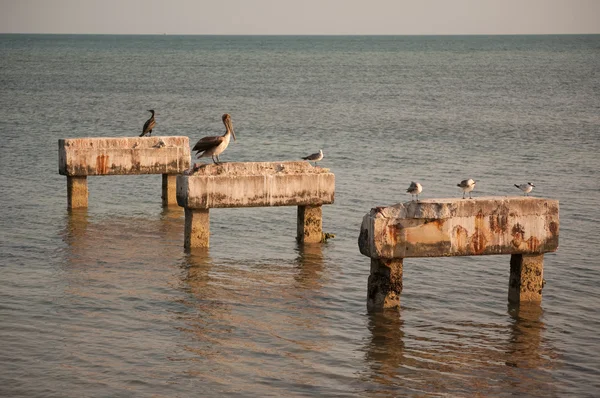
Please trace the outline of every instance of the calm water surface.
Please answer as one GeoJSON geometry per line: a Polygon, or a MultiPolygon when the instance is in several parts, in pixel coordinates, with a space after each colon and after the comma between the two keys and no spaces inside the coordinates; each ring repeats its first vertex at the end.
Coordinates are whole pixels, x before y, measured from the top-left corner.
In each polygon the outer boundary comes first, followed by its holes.
{"type": "Polygon", "coordinates": [[[29,397],[238,395],[243,396],[544,396],[595,396],[600,388],[600,261],[600,156],[600,36],[394,37],[233,37],[0,35],[0,194],[0,395],[29,397]],[[193,143],[202,136],[223,132],[220,115],[231,113],[238,140],[220,157],[225,161],[294,160],[323,148],[326,157],[321,164],[336,173],[336,203],[324,208],[324,230],[337,236],[325,245],[300,247],[294,243],[296,208],[211,209],[211,249],[183,251],[183,211],[160,208],[160,176],[90,177],[88,210],[66,212],[66,179],[58,174],[57,139],[73,137],[137,136],[150,108],[158,110],[156,135],[187,135],[193,143]],[[423,198],[461,196],[455,184],[468,176],[479,180],[476,195],[517,195],[513,183],[534,182],[534,195],[561,200],[560,249],[545,256],[545,286],[542,306],[507,306],[509,256],[493,256],[406,260],[400,311],[366,312],[366,287],[370,260],[358,253],[357,240],[361,218],[372,207],[410,200],[405,191],[412,179],[424,184],[423,198]]]}

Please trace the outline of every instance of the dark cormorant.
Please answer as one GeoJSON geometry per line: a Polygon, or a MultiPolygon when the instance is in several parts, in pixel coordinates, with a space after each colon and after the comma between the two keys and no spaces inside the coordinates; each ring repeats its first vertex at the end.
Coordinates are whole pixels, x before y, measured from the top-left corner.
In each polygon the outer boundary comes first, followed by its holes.
{"type": "Polygon", "coordinates": [[[152,115],[145,123],[143,127],[143,131],[140,137],[146,136],[150,137],[153,130],[156,124],[155,119],[155,111],[153,110],[147,110],[152,113],[152,115]]]}

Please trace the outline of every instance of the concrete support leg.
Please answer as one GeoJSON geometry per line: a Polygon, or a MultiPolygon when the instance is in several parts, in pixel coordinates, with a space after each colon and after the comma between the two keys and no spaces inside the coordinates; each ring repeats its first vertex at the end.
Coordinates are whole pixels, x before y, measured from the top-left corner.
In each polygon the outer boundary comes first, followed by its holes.
{"type": "Polygon", "coordinates": [[[67,200],[69,209],[82,208],[88,208],[88,191],[87,178],[86,176],[78,177],[71,176],[67,176],[67,200]]]}
{"type": "Polygon", "coordinates": [[[298,206],[297,219],[297,239],[299,243],[317,243],[321,242],[322,236],[322,206],[320,205],[312,206],[308,205],[306,206],[298,206]]]}
{"type": "Polygon", "coordinates": [[[184,246],[186,249],[200,247],[209,247],[210,228],[209,219],[209,209],[201,210],[185,208],[184,246]]]}
{"type": "Polygon", "coordinates": [[[511,303],[530,302],[541,302],[542,298],[542,290],[544,282],[543,277],[543,254],[512,254],[510,262],[510,273],[508,299],[511,303]]]}
{"type": "Polygon", "coordinates": [[[369,310],[375,310],[389,308],[395,308],[400,306],[400,295],[403,285],[402,281],[403,267],[403,259],[371,259],[371,266],[370,275],[368,279],[368,285],[367,306],[369,310]]]}
{"type": "Polygon", "coordinates": [[[161,195],[163,207],[171,206],[173,205],[177,205],[176,194],[176,183],[177,175],[173,174],[162,174],[162,195],[161,195]]]}

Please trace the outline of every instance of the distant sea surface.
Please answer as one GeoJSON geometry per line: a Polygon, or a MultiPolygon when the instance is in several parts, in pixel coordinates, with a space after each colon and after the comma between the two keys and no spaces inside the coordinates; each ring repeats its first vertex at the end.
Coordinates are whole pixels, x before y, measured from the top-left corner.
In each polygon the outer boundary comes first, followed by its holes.
{"type": "Polygon", "coordinates": [[[0,35],[0,397],[260,396],[537,396],[541,397],[598,396],[600,384],[600,36],[447,36],[317,37],[0,35]],[[323,207],[324,230],[337,236],[326,244],[302,247],[295,243],[296,207],[211,210],[211,248],[187,253],[183,249],[183,211],[179,208],[161,208],[160,175],[89,177],[89,209],[67,212],[65,177],[58,174],[58,138],[138,136],[150,108],[158,112],[154,135],[186,135],[193,145],[200,137],[224,133],[220,115],[230,113],[238,139],[221,156],[222,161],[292,161],[322,149],[326,157],[319,164],[336,174],[335,204],[323,207]],[[514,307],[507,305],[509,256],[407,259],[404,264],[404,288],[399,311],[366,312],[366,295],[370,261],[358,252],[357,239],[362,218],[371,208],[411,200],[405,190],[413,179],[425,186],[421,198],[461,197],[457,182],[468,177],[479,181],[473,195],[521,195],[512,184],[530,181],[536,185],[532,195],[560,200],[560,248],[545,257],[542,305],[514,307]]]}

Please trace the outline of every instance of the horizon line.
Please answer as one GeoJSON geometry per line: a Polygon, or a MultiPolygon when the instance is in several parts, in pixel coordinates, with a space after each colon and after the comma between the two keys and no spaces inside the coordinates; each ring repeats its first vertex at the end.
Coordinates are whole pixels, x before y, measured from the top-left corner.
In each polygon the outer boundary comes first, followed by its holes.
{"type": "Polygon", "coordinates": [[[585,35],[600,35],[600,32],[594,33],[587,32],[575,33],[400,33],[388,34],[366,33],[353,33],[349,34],[343,33],[284,33],[280,34],[262,33],[170,33],[166,32],[162,33],[89,33],[49,32],[0,32],[0,35],[73,35],[120,36],[261,36],[265,37],[288,36],[313,36],[317,37],[344,36],[352,36],[356,37],[363,36],[377,36],[381,37],[392,36],[562,36],[585,35]]]}

